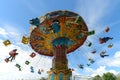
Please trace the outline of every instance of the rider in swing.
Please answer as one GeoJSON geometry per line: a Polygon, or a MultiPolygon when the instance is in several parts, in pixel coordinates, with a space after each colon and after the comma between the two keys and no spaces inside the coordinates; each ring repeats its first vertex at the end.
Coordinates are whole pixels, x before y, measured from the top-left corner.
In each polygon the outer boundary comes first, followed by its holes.
{"type": "Polygon", "coordinates": [[[9,53],[10,57],[7,58],[8,60],[12,62],[13,58],[15,60],[16,55],[18,55],[18,53],[16,53],[17,49],[15,49],[10,52],[9,53]]]}

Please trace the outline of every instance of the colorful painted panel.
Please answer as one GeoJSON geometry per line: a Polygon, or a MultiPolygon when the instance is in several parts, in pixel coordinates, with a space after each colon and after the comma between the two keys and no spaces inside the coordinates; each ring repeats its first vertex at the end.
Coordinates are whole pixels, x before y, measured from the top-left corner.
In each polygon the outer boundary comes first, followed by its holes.
{"type": "Polygon", "coordinates": [[[54,73],[53,72],[51,75],[51,79],[49,80],[56,80],[54,79],[55,77],[54,73]]]}
{"type": "Polygon", "coordinates": [[[62,73],[60,73],[59,76],[59,80],[63,80],[63,78],[64,74],[62,73]]]}
{"type": "MultiPolygon", "coordinates": [[[[38,24],[39,23],[37,22],[42,20],[37,20],[40,18],[36,18],[34,22],[34,18],[31,23],[33,23],[38,26],[32,30],[31,34],[30,35],[30,44],[33,49],[40,54],[48,56],[53,56],[53,42],[59,38],[65,38],[67,39],[67,43],[64,44],[68,46],[67,53],[69,53],[75,50],[79,47],[82,46],[88,35],[88,29],[87,26],[81,16],[73,12],[69,11],[64,11],[58,10],[60,11],[56,11],[49,13],[48,12],[45,16],[44,14],[44,20],[38,24]]],[[[95,34],[91,32],[90,34],[89,32],[89,35],[95,34]]],[[[61,42],[60,44],[62,44],[61,42]]]]}
{"type": "Polygon", "coordinates": [[[71,75],[69,73],[67,76],[67,80],[71,80],[71,75]]]}

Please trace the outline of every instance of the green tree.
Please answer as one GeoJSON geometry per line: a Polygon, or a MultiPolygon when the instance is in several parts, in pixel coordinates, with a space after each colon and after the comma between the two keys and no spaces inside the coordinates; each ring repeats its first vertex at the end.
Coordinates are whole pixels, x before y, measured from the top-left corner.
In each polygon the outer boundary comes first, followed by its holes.
{"type": "Polygon", "coordinates": [[[120,80],[120,73],[116,76],[118,78],[115,80],[120,80]]]}
{"type": "Polygon", "coordinates": [[[107,72],[108,73],[104,73],[102,77],[102,80],[116,80],[117,79],[115,75],[113,73],[107,72]]]}
{"type": "Polygon", "coordinates": [[[97,76],[94,76],[92,80],[102,80],[102,79],[100,75],[95,75],[97,76]]]}

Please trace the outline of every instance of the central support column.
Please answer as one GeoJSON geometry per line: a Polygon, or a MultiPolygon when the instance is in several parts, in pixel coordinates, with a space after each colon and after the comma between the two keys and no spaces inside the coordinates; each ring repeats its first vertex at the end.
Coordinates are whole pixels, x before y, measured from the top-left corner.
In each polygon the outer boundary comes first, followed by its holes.
{"type": "Polygon", "coordinates": [[[58,45],[54,47],[54,56],[53,61],[52,68],[58,70],[68,70],[68,61],[66,57],[67,49],[67,47],[63,45],[58,45]]]}
{"type": "Polygon", "coordinates": [[[71,69],[68,69],[68,61],[66,56],[67,52],[67,46],[68,40],[66,38],[62,37],[60,38],[58,38],[53,41],[54,56],[52,62],[52,66],[51,71],[48,71],[49,76],[49,80],[71,80],[72,73],[71,69]]]}

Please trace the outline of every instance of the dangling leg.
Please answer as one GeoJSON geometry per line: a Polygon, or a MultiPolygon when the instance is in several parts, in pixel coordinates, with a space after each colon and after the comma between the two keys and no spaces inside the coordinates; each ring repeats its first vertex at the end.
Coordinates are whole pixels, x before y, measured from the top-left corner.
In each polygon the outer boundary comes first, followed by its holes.
{"type": "Polygon", "coordinates": [[[113,38],[114,37],[110,37],[108,38],[112,40],[113,38]]]}
{"type": "Polygon", "coordinates": [[[14,58],[13,56],[10,61],[11,61],[11,63],[14,58]]]}
{"type": "Polygon", "coordinates": [[[99,55],[103,58],[104,58],[104,55],[99,55]]]}
{"type": "Polygon", "coordinates": [[[103,55],[106,56],[110,56],[108,55],[103,55]]]}
{"type": "Polygon", "coordinates": [[[11,57],[11,56],[7,58],[8,59],[12,58],[11,57]]]}
{"type": "Polygon", "coordinates": [[[15,56],[13,58],[15,61],[15,56]]]}
{"type": "Polygon", "coordinates": [[[8,60],[12,57],[11,56],[7,58],[8,60]]]}
{"type": "Polygon", "coordinates": [[[112,40],[114,38],[110,37],[108,37],[104,38],[104,41],[107,42],[108,40],[112,40]]]}

